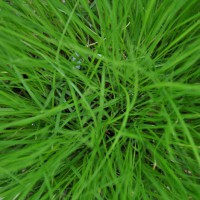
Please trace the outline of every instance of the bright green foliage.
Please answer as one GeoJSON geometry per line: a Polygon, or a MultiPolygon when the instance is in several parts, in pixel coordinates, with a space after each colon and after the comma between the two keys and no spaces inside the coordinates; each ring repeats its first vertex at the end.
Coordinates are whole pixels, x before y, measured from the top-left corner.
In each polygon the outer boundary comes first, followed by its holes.
{"type": "Polygon", "coordinates": [[[0,199],[11,200],[47,200],[51,199],[60,200],[113,200],[144,200],[148,199],[159,200],[200,200],[200,194],[200,8],[199,0],[69,0],[62,1],[56,0],[0,0],[0,199]]]}

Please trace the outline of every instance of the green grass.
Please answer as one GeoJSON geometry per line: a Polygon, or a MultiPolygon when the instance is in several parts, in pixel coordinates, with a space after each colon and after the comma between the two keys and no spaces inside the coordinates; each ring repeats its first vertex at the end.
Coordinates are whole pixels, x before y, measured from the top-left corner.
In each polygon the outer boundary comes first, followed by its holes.
{"type": "Polygon", "coordinates": [[[90,1],[86,0],[46,1],[19,0],[13,1],[0,0],[0,199],[11,200],[47,200],[51,199],[60,200],[64,199],[81,200],[110,200],[114,199],[125,200],[144,200],[148,199],[159,200],[200,200],[200,52],[200,4],[198,0],[115,0],[111,1],[105,0],[90,1]]]}

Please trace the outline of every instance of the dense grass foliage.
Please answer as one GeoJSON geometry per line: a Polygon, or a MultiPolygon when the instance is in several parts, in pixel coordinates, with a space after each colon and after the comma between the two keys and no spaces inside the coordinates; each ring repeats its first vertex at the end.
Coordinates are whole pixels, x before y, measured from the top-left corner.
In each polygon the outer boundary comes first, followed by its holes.
{"type": "Polygon", "coordinates": [[[200,4],[198,0],[95,0],[68,0],[64,1],[54,0],[15,0],[11,1],[1,0],[0,5],[0,198],[7,200],[19,199],[36,200],[62,199],[83,200],[110,200],[115,199],[124,200],[141,199],[168,200],[196,200],[200,199],[200,58],[200,4]]]}

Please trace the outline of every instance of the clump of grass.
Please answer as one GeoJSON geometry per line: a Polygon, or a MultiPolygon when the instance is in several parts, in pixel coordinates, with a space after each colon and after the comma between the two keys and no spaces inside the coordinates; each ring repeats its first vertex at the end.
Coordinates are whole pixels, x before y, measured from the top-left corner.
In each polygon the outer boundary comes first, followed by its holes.
{"type": "Polygon", "coordinates": [[[180,1],[162,0],[138,0],[90,1],[86,0],[76,1],[44,1],[18,0],[18,1],[0,1],[0,151],[1,155],[0,168],[0,199],[16,199],[100,199],[167,199],[199,199],[200,169],[200,66],[199,60],[200,50],[199,26],[200,27],[199,0],[184,0],[180,1]]]}

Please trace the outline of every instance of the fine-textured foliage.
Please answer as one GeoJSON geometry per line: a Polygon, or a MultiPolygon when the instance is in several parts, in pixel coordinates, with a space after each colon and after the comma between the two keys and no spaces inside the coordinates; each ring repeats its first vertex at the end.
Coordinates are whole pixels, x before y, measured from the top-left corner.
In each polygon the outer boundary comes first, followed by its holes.
{"type": "Polygon", "coordinates": [[[81,200],[108,200],[117,199],[122,200],[143,199],[168,200],[172,199],[181,200],[191,199],[196,200],[200,199],[200,62],[200,5],[199,0],[85,0],[67,0],[63,1],[55,0],[15,0],[11,1],[1,0],[0,5],[0,199],[11,200],[15,199],[24,200],[47,200],[51,199],[60,200],[64,199],[81,200]]]}

